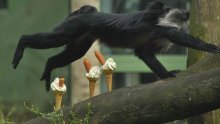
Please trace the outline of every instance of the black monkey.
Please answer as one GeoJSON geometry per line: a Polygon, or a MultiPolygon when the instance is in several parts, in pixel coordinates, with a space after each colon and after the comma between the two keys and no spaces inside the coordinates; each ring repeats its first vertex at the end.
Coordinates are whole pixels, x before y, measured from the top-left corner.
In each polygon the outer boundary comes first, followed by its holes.
{"type": "Polygon", "coordinates": [[[172,9],[165,9],[163,4],[157,1],[150,5],[143,11],[125,14],[109,14],[98,12],[96,8],[92,6],[84,6],[70,14],[65,20],[65,21],[58,26],[52,31],[48,33],[39,33],[31,35],[22,35],[17,46],[12,64],[15,69],[21,60],[25,48],[45,49],[63,46],[66,45],[66,48],[60,53],[48,59],[44,72],[41,79],[46,81],[46,88],[49,92],[51,71],[56,68],[67,65],[82,57],[87,51],[96,39],[99,39],[101,43],[104,43],[111,47],[129,48],[134,49],[135,55],[146,63],[159,77],[164,78],[175,76],[172,72],[168,72],[163,65],[159,62],[154,54],[167,47],[170,42],[188,47],[213,53],[220,53],[220,48],[214,45],[206,43],[188,34],[188,29],[186,23],[189,17],[188,13],[184,10],[174,8],[172,9]]]}

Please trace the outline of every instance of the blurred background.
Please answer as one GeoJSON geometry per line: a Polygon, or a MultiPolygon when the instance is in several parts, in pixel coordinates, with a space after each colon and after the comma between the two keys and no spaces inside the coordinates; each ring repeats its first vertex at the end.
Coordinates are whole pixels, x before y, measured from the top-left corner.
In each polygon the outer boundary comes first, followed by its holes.
{"type": "MultiPolygon", "coordinates": [[[[79,8],[83,5],[88,4],[96,6],[100,11],[108,13],[115,13],[132,12],[144,9],[148,3],[155,0],[18,0],[0,0],[0,43],[1,41],[0,50],[0,75],[1,79],[0,88],[0,119],[5,118],[17,123],[27,120],[37,116],[25,109],[23,103],[25,102],[29,105],[33,105],[39,107],[42,112],[51,112],[53,108],[53,95],[51,92],[47,93],[45,89],[45,82],[41,82],[40,78],[43,72],[47,59],[52,56],[59,53],[63,48],[48,49],[46,50],[26,49],[24,55],[17,69],[14,71],[11,64],[13,56],[15,50],[19,39],[22,34],[31,34],[39,32],[47,32],[52,30],[57,25],[62,22],[69,13],[79,8]]],[[[102,44],[94,44],[92,49],[99,49],[105,56],[114,58],[118,66],[113,78],[113,89],[115,89],[127,86],[136,85],[140,83],[149,83],[158,80],[158,78],[149,68],[145,66],[143,62],[134,57],[130,49],[112,49],[102,44]]],[[[85,99],[89,98],[88,82],[85,78],[85,70],[82,64],[82,59],[68,66],[54,70],[53,72],[51,82],[56,77],[61,76],[65,77],[68,90],[64,97],[63,105],[67,106],[76,103],[85,99]]],[[[186,49],[178,46],[173,46],[171,49],[158,55],[158,57],[168,70],[181,69],[181,70],[186,68],[186,49]]],[[[190,5],[188,0],[160,0],[167,5],[189,10],[190,5]]],[[[106,92],[106,87],[105,80],[103,77],[97,84],[96,95],[106,92]]],[[[93,61],[93,64],[99,64],[91,52],[85,55],[93,61]]]]}

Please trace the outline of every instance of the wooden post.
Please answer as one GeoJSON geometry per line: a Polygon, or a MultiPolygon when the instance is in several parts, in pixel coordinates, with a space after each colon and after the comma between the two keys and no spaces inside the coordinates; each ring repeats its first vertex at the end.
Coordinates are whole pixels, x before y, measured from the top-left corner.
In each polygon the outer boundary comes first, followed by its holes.
{"type": "MultiPolygon", "coordinates": [[[[86,71],[83,64],[83,58],[85,57],[90,60],[93,66],[96,65],[100,64],[99,63],[96,58],[93,51],[101,49],[100,48],[99,44],[96,42],[95,42],[86,54],[85,56],[71,64],[71,79],[72,83],[71,90],[71,103],[73,104],[81,101],[86,99],[90,97],[89,92],[89,83],[85,76],[86,72],[86,71]]],[[[98,0],[72,0],[71,3],[72,12],[73,11],[79,9],[81,6],[86,5],[90,5],[95,6],[98,10],[101,2],[98,0]]],[[[96,84],[95,92],[94,96],[95,95],[99,94],[99,84],[96,84]]],[[[95,83],[99,83],[98,81],[95,83]]]]}

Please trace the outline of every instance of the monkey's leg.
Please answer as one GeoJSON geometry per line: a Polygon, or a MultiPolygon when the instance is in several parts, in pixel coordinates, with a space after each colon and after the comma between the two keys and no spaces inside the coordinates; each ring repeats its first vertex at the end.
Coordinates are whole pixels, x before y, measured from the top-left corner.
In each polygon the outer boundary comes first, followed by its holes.
{"type": "Polygon", "coordinates": [[[51,33],[39,33],[31,35],[22,35],[21,37],[18,45],[25,48],[27,47],[37,49],[43,49],[59,47],[69,42],[68,38],[67,40],[64,34],[60,33],[53,32],[51,33]]]}
{"type": "Polygon", "coordinates": [[[67,43],[68,41],[63,38],[62,34],[54,33],[36,33],[38,34],[30,35],[22,35],[17,46],[14,56],[12,64],[15,69],[19,63],[19,62],[23,55],[24,49],[28,47],[38,49],[44,49],[58,47],[63,45],[67,43]]]}
{"type": "Polygon", "coordinates": [[[65,50],[59,54],[52,57],[48,59],[47,64],[46,64],[44,72],[42,76],[41,80],[45,80],[46,82],[46,90],[49,91],[50,85],[51,71],[56,68],[65,66],[78,59],[82,57],[87,51],[91,46],[94,40],[89,38],[85,38],[79,45],[72,44],[68,44],[65,50]]]}
{"type": "Polygon", "coordinates": [[[166,69],[158,60],[155,55],[155,54],[145,51],[147,50],[140,49],[136,49],[135,52],[138,57],[139,58],[144,61],[146,65],[148,65],[151,70],[157,74],[160,78],[175,77],[175,74],[172,72],[174,71],[168,72],[166,69]]]}

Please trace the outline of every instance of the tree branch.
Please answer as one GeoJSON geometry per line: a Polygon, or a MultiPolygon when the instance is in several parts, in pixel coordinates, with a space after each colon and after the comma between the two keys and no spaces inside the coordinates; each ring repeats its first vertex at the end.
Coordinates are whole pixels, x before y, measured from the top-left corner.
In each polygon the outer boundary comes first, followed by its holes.
{"type": "MultiPolygon", "coordinates": [[[[122,88],[109,93],[105,93],[74,105],[71,107],[63,108],[66,118],[70,118],[69,112],[73,110],[76,113],[78,117],[82,118],[86,115],[87,111],[87,103],[91,101],[93,106],[92,111],[94,114],[90,116],[91,123],[108,124],[116,124],[120,122],[125,124],[136,123],[151,123],[155,124],[158,123],[162,123],[184,118],[200,114],[216,109],[220,107],[220,61],[220,57],[217,55],[209,55],[199,62],[194,66],[183,72],[178,75],[178,77],[159,81],[149,84],[144,84],[131,87],[122,88]],[[212,62],[213,63],[210,65],[206,63],[212,62]],[[217,62],[213,62],[214,59],[217,62]]],[[[49,122],[41,118],[37,118],[24,124],[33,124],[38,123],[45,124],[49,122]]]]}

